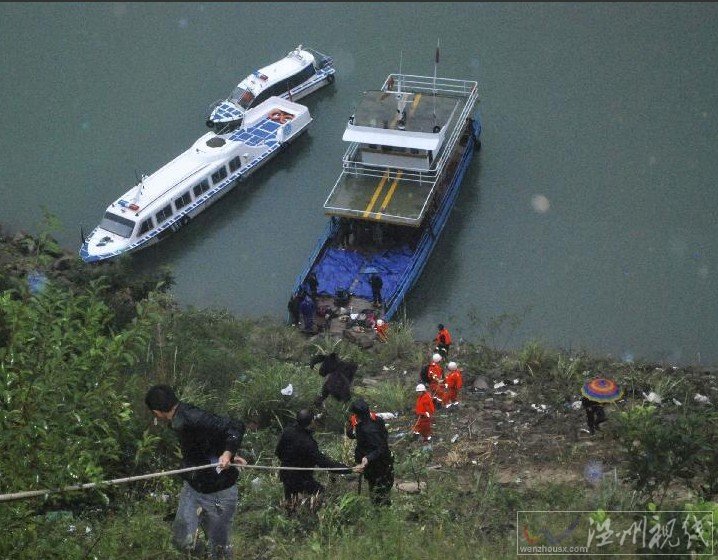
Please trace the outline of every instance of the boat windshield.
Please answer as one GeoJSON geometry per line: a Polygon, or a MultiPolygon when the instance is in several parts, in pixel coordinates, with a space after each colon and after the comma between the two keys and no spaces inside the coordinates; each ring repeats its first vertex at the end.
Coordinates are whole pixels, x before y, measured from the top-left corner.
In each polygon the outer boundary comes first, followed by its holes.
{"type": "Polygon", "coordinates": [[[230,97],[231,101],[245,109],[249,109],[251,105],[255,98],[251,91],[244,88],[237,87],[232,93],[230,97]]]}
{"type": "Polygon", "coordinates": [[[100,228],[125,238],[129,238],[134,230],[135,222],[112,213],[106,212],[103,219],[99,225],[100,228]]]}

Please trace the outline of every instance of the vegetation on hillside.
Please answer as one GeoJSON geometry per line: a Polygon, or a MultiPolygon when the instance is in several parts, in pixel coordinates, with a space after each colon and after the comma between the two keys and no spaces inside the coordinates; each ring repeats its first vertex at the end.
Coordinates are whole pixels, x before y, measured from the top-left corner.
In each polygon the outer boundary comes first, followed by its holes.
{"type": "MultiPolygon", "coordinates": [[[[323,379],[307,366],[312,353],[332,350],[360,364],[353,392],[364,397],[374,409],[399,414],[389,424],[397,482],[420,492],[393,491],[391,507],[374,509],[355,476],[317,475],[328,489],[323,507],[290,513],[282,507],[282,487],[274,472],[248,469],[240,476],[240,504],[233,539],[238,558],[289,559],[378,557],[390,559],[450,557],[454,559],[514,558],[525,527],[517,523],[517,510],[589,511],[598,522],[615,510],[698,510],[718,514],[718,416],[715,405],[695,401],[696,393],[718,402],[716,371],[703,368],[672,368],[657,364],[625,363],[528,344],[518,351],[507,351],[490,344],[513,324],[511,317],[490,321],[483,329],[486,339],[459,344],[452,355],[465,371],[464,403],[456,410],[438,412],[433,445],[428,448],[410,438],[417,374],[430,349],[428,343],[414,341],[410,324],[393,325],[389,342],[368,350],[322,337],[309,340],[293,328],[265,319],[239,318],[219,310],[180,309],[167,292],[172,280],[167,271],[149,278],[135,278],[128,260],[92,268],[61,252],[48,234],[36,239],[21,235],[0,245],[0,493],[58,487],[177,468],[177,439],[165,428],[154,426],[142,400],[146,389],[155,382],[172,384],[184,399],[217,412],[240,417],[249,424],[243,451],[255,464],[277,465],[273,452],[280,429],[318,394],[323,379]],[[599,373],[616,379],[626,390],[626,399],[610,407],[606,427],[592,438],[579,433],[585,422],[583,411],[572,408],[584,380],[599,373]],[[660,404],[644,401],[652,391],[663,397],[660,404]],[[288,397],[279,391],[291,383],[295,391],[288,397]]],[[[170,526],[180,484],[175,476],[134,483],[9,502],[0,505],[0,558],[126,559],[184,558],[170,544],[170,526]]],[[[329,399],[316,434],[324,452],[352,463],[353,443],[342,435],[347,407],[329,399]]],[[[705,525],[692,545],[702,552],[714,529],[705,525]]],[[[649,552],[635,544],[632,553],[649,552]]]]}

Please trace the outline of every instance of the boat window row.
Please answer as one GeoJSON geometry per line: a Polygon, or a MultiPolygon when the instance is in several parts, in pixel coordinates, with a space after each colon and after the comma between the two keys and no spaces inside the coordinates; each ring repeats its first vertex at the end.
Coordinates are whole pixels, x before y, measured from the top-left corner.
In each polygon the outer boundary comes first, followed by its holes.
{"type": "MultiPolygon", "coordinates": [[[[210,183],[208,179],[204,179],[173,200],[174,210],[172,204],[168,204],[155,213],[154,218],[149,217],[140,223],[137,235],[140,236],[155,228],[155,222],[157,227],[171,217],[175,212],[180,210],[188,205],[210,189],[210,183]]],[[[115,222],[101,227],[124,237],[129,237],[135,224],[132,220],[128,220],[119,216],[114,216],[115,222]]],[[[227,167],[223,166],[212,174],[212,184],[216,185],[228,176],[227,167]]],[[[241,163],[240,156],[237,156],[228,163],[232,173],[241,167],[241,163]]]]}
{"type": "Polygon", "coordinates": [[[369,149],[369,150],[385,152],[400,153],[409,153],[413,155],[426,154],[426,150],[421,150],[414,148],[398,147],[382,145],[371,144],[367,144],[364,149],[369,149]]]}
{"type": "Polygon", "coordinates": [[[252,105],[255,106],[273,96],[281,96],[287,94],[291,88],[296,87],[310,78],[316,73],[314,65],[310,64],[299,72],[268,87],[258,95],[252,105]]]}

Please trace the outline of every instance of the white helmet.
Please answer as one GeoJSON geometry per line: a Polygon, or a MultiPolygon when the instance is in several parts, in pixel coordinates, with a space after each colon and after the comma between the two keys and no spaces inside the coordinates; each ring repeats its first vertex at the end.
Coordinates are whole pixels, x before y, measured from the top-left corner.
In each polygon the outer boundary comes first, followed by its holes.
{"type": "Polygon", "coordinates": [[[382,319],[378,319],[376,323],[376,324],[380,326],[384,324],[384,321],[382,319]]]}
{"type": "Polygon", "coordinates": [[[436,353],[432,355],[432,361],[436,363],[440,362],[442,360],[442,356],[440,354],[436,353]]]}
{"type": "Polygon", "coordinates": [[[451,361],[452,362],[449,362],[447,367],[448,367],[449,370],[453,370],[452,371],[457,369],[457,365],[455,362],[451,361]]]}
{"type": "Polygon", "coordinates": [[[426,391],[426,388],[424,384],[421,383],[416,386],[416,392],[422,392],[426,391]]]}

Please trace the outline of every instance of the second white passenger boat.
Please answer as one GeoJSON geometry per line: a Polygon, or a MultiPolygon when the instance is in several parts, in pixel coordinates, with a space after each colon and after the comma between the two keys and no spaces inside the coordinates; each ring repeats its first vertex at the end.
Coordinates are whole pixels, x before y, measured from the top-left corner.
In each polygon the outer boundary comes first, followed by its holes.
{"type": "Polygon", "coordinates": [[[221,133],[209,132],[200,137],[190,148],[149,176],[143,176],[140,182],[109,205],[101,222],[83,241],[79,254],[85,262],[102,261],[152,245],[189,222],[193,218],[232,189],[237,184],[266,163],[284,147],[305,131],[312,121],[308,107],[276,96],[270,98],[244,113],[242,123],[238,128],[221,133]]]}

